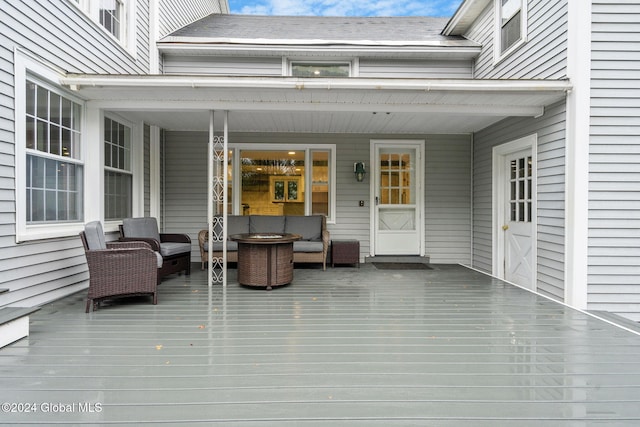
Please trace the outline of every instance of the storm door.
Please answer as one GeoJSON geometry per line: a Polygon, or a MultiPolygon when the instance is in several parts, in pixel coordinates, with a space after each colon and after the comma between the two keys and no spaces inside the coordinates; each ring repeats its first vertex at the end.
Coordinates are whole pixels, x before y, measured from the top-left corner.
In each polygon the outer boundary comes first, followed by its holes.
{"type": "Polygon", "coordinates": [[[422,149],[422,143],[407,143],[403,141],[395,142],[378,142],[373,144],[374,158],[374,198],[373,203],[374,245],[375,255],[421,255],[422,215],[422,198],[421,194],[422,170],[420,166],[422,149]]]}

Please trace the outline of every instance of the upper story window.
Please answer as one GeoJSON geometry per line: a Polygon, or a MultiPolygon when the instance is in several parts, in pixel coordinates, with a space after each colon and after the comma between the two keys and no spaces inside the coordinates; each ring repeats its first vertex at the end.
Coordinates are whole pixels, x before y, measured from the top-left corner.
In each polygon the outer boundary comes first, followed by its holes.
{"type": "Polygon", "coordinates": [[[506,54],[518,45],[526,40],[526,0],[496,0],[497,22],[498,24],[496,33],[498,36],[496,41],[498,58],[506,54]]]}
{"type": "Polygon", "coordinates": [[[130,45],[128,28],[130,17],[133,11],[134,4],[134,0],[72,0],[78,7],[95,21],[110,34],[125,46],[130,45]]]}
{"type": "Polygon", "coordinates": [[[350,77],[351,73],[351,64],[348,62],[314,62],[310,61],[306,62],[302,61],[298,62],[291,62],[291,75],[295,77],[305,77],[309,78],[318,77],[350,77]]]}
{"type": "Polygon", "coordinates": [[[123,27],[121,22],[124,16],[124,5],[122,0],[100,0],[99,19],[100,24],[110,33],[118,39],[122,40],[122,35],[123,27]]]}

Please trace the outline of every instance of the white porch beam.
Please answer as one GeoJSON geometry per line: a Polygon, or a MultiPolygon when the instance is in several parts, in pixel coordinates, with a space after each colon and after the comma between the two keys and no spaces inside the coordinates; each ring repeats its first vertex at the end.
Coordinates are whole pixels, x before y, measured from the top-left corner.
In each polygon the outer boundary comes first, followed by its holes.
{"type": "Polygon", "coordinates": [[[123,100],[106,100],[97,102],[103,109],[113,111],[166,111],[173,110],[190,111],[205,111],[214,105],[216,110],[247,111],[297,111],[320,112],[351,112],[355,111],[364,112],[416,113],[469,114],[478,116],[497,117],[515,116],[522,117],[537,117],[544,114],[544,107],[539,105],[528,106],[505,104],[498,105],[446,104],[413,104],[409,105],[389,104],[369,104],[297,102],[259,102],[219,101],[215,102],[203,100],[196,101],[146,100],[141,101],[121,99],[123,100]]]}
{"type": "Polygon", "coordinates": [[[364,78],[352,79],[290,78],[286,77],[280,78],[267,77],[261,78],[189,76],[167,76],[161,75],[143,76],[71,75],[60,79],[61,84],[78,90],[84,87],[117,87],[154,88],[158,90],[167,90],[171,88],[224,88],[241,89],[245,88],[258,89],[326,89],[388,90],[431,91],[496,91],[500,92],[525,91],[537,92],[542,91],[565,92],[571,89],[571,84],[565,80],[489,80],[467,79],[392,79],[364,78]]]}

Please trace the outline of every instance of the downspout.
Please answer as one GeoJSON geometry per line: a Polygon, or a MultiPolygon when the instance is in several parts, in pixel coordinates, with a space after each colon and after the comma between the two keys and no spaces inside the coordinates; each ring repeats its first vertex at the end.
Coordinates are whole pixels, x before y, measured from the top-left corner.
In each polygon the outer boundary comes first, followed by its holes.
{"type": "Polygon", "coordinates": [[[474,254],[474,140],[475,134],[473,131],[470,135],[470,198],[471,205],[470,206],[470,258],[469,263],[472,268],[474,264],[473,260],[474,254]]]}

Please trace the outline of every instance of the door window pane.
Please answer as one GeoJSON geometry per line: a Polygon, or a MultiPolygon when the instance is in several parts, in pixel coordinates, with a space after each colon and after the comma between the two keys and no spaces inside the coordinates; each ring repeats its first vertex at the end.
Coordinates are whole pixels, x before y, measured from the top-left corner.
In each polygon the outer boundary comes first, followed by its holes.
{"type": "Polygon", "coordinates": [[[532,156],[515,159],[510,161],[510,188],[509,192],[510,198],[509,203],[510,207],[509,211],[510,220],[514,222],[531,222],[532,218],[532,156]]]}
{"type": "Polygon", "coordinates": [[[315,150],[311,152],[312,168],[311,174],[312,178],[312,205],[311,214],[323,214],[327,216],[329,215],[329,186],[330,166],[329,162],[330,158],[330,152],[327,150],[315,150]]]}
{"type": "Polygon", "coordinates": [[[414,199],[413,194],[415,190],[414,185],[414,177],[415,171],[412,162],[413,153],[396,153],[387,151],[380,154],[380,203],[393,205],[406,204],[412,204],[414,199]]]}

